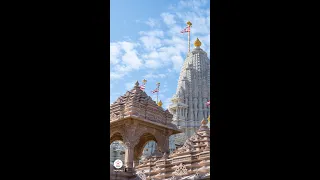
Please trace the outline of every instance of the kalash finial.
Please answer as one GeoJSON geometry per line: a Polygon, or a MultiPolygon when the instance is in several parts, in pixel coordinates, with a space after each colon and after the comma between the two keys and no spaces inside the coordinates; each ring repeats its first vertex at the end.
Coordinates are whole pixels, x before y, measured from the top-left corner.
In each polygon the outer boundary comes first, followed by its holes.
{"type": "Polygon", "coordinates": [[[207,120],[203,118],[203,120],[201,122],[202,125],[207,125],[208,123],[208,121],[207,120]]]}
{"type": "Polygon", "coordinates": [[[147,82],[147,80],[145,79],[142,81],[145,85],[147,82]]]}
{"type": "Polygon", "coordinates": [[[139,86],[139,82],[137,81],[136,80],[135,87],[138,87],[139,86]]]}
{"type": "Polygon", "coordinates": [[[195,47],[200,47],[201,45],[201,43],[199,39],[197,38],[195,42],[194,43],[195,47]]]}
{"type": "Polygon", "coordinates": [[[162,107],[162,103],[163,104],[161,100],[158,102],[158,106],[162,107]]]}
{"type": "Polygon", "coordinates": [[[192,26],[192,24],[189,20],[186,24],[189,26],[192,26]]]}

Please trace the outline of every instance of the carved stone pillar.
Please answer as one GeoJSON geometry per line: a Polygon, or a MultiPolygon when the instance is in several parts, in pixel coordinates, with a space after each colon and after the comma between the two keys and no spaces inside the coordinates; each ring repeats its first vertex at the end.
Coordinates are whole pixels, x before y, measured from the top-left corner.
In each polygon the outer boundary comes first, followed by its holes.
{"type": "Polygon", "coordinates": [[[128,171],[128,172],[132,172],[133,168],[133,163],[134,151],[134,147],[132,143],[128,142],[125,143],[125,144],[127,148],[126,147],[125,154],[125,165],[128,171]]]}
{"type": "Polygon", "coordinates": [[[169,136],[164,136],[164,138],[162,142],[161,147],[163,153],[169,153],[170,152],[169,147],[169,136]]]}
{"type": "Polygon", "coordinates": [[[133,163],[133,167],[135,167],[139,165],[139,160],[134,160],[133,163]]]}
{"type": "Polygon", "coordinates": [[[176,109],[176,113],[177,119],[179,117],[179,113],[178,115],[179,110],[178,105],[176,109]]]}

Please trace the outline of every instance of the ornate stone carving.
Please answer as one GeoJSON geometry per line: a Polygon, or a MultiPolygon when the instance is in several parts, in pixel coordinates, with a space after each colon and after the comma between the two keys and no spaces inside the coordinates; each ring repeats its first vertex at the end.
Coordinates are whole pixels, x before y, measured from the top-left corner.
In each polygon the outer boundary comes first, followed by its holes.
{"type": "MultiPolygon", "coordinates": [[[[199,128],[199,124],[189,124],[188,121],[193,121],[200,122],[202,118],[206,118],[210,113],[210,109],[205,106],[205,104],[210,98],[210,79],[208,75],[210,71],[210,62],[206,54],[200,47],[196,47],[187,57],[185,61],[181,70],[178,82],[176,93],[172,99],[172,103],[169,107],[169,111],[173,114],[173,123],[178,124],[183,128],[181,129],[186,129],[186,127],[199,128]],[[183,106],[184,103],[187,106],[183,106]],[[207,111],[203,111],[204,108],[207,111]],[[182,109],[186,108],[186,110],[182,109]]],[[[195,131],[191,128],[191,134],[195,131]]]]}
{"type": "Polygon", "coordinates": [[[181,163],[180,164],[176,169],[174,172],[175,174],[180,176],[183,175],[187,175],[188,174],[186,166],[181,163]]]}
{"type": "Polygon", "coordinates": [[[146,176],[144,172],[145,171],[140,171],[136,173],[138,177],[142,180],[146,180],[146,176]]]}
{"type": "Polygon", "coordinates": [[[178,178],[175,178],[177,177],[173,175],[170,179],[171,180],[178,180],[178,178]]]}
{"type": "Polygon", "coordinates": [[[172,119],[172,115],[167,110],[165,111],[160,107],[156,104],[156,102],[152,100],[153,99],[138,87],[136,86],[130,91],[126,91],[128,92],[124,95],[118,98],[110,107],[110,121],[116,120],[116,119],[124,117],[126,115],[135,115],[139,118],[159,123],[164,124],[164,125],[171,124],[172,119]]]}

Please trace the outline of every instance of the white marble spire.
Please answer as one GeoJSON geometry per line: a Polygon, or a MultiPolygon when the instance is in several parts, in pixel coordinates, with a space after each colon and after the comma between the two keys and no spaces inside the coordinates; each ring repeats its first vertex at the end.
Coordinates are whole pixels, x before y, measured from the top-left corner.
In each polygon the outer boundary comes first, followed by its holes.
{"type": "Polygon", "coordinates": [[[194,42],[195,47],[192,51],[188,53],[184,63],[181,70],[176,92],[172,99],[172,103],[169,107],[169,111],[173,114],[173,123],[182,129],[185,133],[185,135],[179,135],[182,137],[186,138],[187,135],[189,137],[200,127],[202,119],[207,119],[210,114],[210,108],[206,106],[206,102],[210,99],[210,62],[206,52],[200,48],[201,44],[200,40],[198,39],[194,42]]]}

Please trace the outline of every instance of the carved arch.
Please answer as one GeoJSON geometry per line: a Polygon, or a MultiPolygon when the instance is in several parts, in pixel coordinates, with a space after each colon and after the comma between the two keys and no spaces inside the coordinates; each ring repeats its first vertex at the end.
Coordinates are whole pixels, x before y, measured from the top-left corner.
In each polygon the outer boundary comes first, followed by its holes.
{"type": "Polygon", "coordinates": [[[150,132],[146,132],[140,136],[138,144],[135,146],[134,151],[134,159],[137,160],[142,156],[143,150],[146,144],[151,141],[155,141],[158,144],[157,138],[151,133],[150,132]]]}
{"type": "Polygon", "coordinates": [[[110,131],[110,138],[116,134],[117,133],[118,133],[123,137],[124,136],[124,132],[123,131],[119,129],[115,129],[114,131],[113,129],[111,133],[110,131]]]}
{"type": "Polygon", "coordinates": [[[120,141],[124,142],[124,138],[122,134],[120,132],[116,132],[111,135],[110,136],[110,145],[115,141],[120,141]]]}

